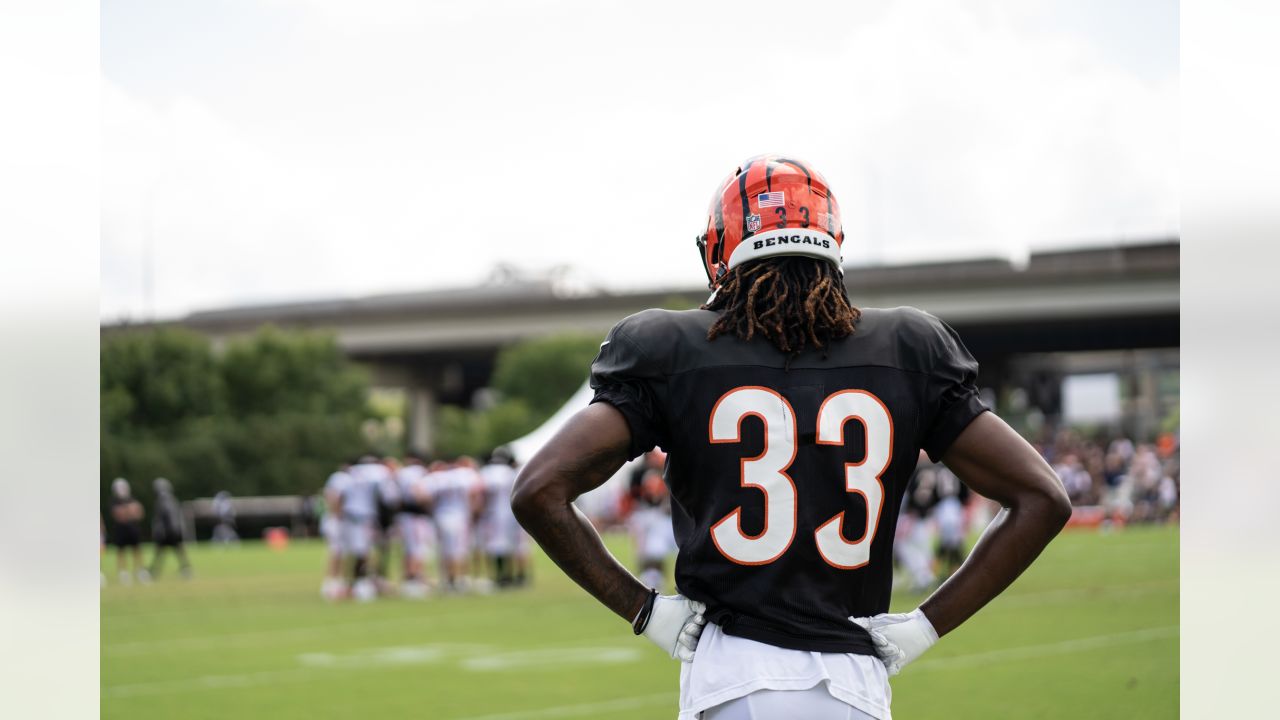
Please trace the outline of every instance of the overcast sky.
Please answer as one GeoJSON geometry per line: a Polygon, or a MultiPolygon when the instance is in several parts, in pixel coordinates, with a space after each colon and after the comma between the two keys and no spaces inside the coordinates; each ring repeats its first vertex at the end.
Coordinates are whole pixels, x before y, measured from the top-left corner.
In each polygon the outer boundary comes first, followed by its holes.
{"type": "Polygon", "coordinates": [[[847,265],[992,254],[1017,258],[1036,248],[1133,241],[1178,233],[1178,3],[1149,0],[907,0],[900,2],[622,2],[586,1],[110,0],[101,8],[103,95],[102,318],[145,317],[144,248],[151,239],[153,311],[161,317],[232,305],[453,287],[481,282],[499,262],[536,270],[568,264],[583,281],[604,287],[691,286],[705,281],[692,248],[715,184],[747,156],[774,151],[805,158],[825,173],[843,206],[847,265]]]}

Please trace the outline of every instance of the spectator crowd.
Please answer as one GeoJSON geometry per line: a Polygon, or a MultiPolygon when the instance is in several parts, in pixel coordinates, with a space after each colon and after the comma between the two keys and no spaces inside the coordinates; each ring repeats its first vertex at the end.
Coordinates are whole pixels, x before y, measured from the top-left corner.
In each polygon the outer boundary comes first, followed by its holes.
{"type": "Polygon", "coordinates": [[[1103,440],[1091,440],[1072,430],[1061,430],[1036,446],[1058,475],[1075,507],[1101,507],[1105,522],[1112,524],[1159,522],[1177,519],[1180,496],[1179,440],[1175,433],[1162,433],[1154,443],[1136,443],[1125,435],[1103,440]]]}

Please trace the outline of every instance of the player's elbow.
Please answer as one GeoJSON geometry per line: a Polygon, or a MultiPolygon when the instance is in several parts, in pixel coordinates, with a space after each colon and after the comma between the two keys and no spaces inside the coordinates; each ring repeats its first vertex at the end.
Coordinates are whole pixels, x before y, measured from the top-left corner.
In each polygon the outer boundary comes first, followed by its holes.
{"type": "Polygon", "coordinates": [[[517,476],[511,497],[511,507],[518,521],[527,527],[528,521],[544,513],[547,506],[554,502],[554,484],[543,474],[531,465],[523,469],[517,476]]]}
{"type": "Polygon", "coordinates": [[[1054,529],[1055,534],[1065,526],[1071,517],[1073,509],[1070,499],[1061,482],[1055,474],[1050,473],[1040,485],[1041,491],[1037,499],[1037,504],[1045,522],[1054,529]]]}
{"type": "Polygon", "coordinates": [[[1059,530],[1066,526],[1073,513],[1073,507],[1065,492],[1060,491],[1055,502],[1055,522],[1059,530]]]}

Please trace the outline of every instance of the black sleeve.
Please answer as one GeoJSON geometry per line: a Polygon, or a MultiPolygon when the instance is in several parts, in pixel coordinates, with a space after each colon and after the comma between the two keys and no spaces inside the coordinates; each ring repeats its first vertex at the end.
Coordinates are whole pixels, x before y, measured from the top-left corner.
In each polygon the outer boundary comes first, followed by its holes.
{"type": "Polygon", "coordinates": [[[625,331],[625,319],[612,329],[591,366],[590,385],[596,391],[591,403],[607,402],[623,413],[631,432],[631,441],[627,458],[632,459],[663,443],[665,435],[654,387],[664,379],[658,367],[625,331]]]}
{"type": "Polygon", "coordinates": [[[939,319],[930,315],[930,336],[928,345],[934,352],[934,363],[928,379],[925,428],[921,445],[932,461],[938,462],[959,434],[979,415],[988,410],[979,398],[976,384],[978,365],[953,329],[939,319]]]}

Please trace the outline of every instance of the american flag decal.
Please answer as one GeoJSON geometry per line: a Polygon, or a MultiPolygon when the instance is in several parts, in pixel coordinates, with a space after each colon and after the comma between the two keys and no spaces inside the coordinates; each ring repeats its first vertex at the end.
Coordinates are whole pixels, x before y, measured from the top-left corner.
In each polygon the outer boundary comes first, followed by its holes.
{"type": "Polygon", "coordinates": [[[761,193],[757,195],[757,208],[780,207],[785,205],[784,191],[771,192],[761,193]]]}

